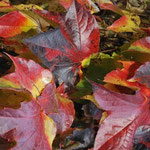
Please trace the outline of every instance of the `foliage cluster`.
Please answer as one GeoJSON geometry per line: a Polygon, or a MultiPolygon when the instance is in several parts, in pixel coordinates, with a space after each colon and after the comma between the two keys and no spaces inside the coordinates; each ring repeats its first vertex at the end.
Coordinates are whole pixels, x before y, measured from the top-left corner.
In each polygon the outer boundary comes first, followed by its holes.
{"type": "Polygon", "coordinates": [[[45,0],[44,2],[40,0],[22,0],[18,1],[10,0],[1,0],[0,5],[0,62],[0,149],[5,150],[11,149],[16,150],[83,150],[148,150],[150,147],[150,64],[150,25],[149,20],[150,4],[150,0],[57,0],[45,0]]]}

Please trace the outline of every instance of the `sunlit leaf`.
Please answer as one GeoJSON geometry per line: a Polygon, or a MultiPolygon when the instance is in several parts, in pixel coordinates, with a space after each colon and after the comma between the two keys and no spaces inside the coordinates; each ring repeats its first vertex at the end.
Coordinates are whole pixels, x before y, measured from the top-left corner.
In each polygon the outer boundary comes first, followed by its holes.
{"type": "Polygon", "coordinates": [[[17,57],[9,56],[12,60],[15,66],[15,72],[4,76],[1,78],[0,79],[0,87],[3,88],[24,88],[31,92],[34,97],[35,97],[39,96],[44,87],[49,83],[51,83],[52,79],[52,75],[50,71],[41,67],[40,65],[31,60],[28,61],[22,58],[17,57]]]}

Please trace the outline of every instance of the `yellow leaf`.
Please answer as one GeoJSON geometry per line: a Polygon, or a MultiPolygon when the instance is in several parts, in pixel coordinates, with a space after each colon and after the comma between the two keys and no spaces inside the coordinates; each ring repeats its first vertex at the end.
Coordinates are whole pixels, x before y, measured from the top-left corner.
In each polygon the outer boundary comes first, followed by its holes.
{"type": "Polygon", "coordinates": [[[32,9],[37,10],[42,10],[44,9],[34,4],[24,5],[25,4],[21,4],[19,5],[14,5],[14,6],[16,9],[25,11],[26,10],[34,10],[32,9]]]}
{"type": "Polygon", "coordinates": [[[123,16],[112,24],[112,25],[107,28],[109,30],[111,30],[117,32],[135,32],[141,29],[139,27],[141,20],[140,22],[140,17],[134,14],[130,13],[127,14],[126,12],[124,16],[123,16]]]}
{"type": "Polygon", "coordinates": [[[108,115],[107,112],[103,112],[102,115],[100,122],[101,125],[105,119],[106,119],[108,115]]]}
{"type": "Polygon", "coordinates": [[[45,115],[43,115],[44,121],[44,128],[45,134],[47,137],[48,141],[50,145],[51,146],[56,135],[56,126],[53,120],[49,117],[45,115]]]}

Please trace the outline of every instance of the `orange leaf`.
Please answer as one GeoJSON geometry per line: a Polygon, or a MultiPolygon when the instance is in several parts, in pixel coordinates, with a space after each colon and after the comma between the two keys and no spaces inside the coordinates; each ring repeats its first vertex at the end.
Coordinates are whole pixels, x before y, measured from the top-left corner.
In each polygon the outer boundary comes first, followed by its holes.
{"type": "Polygon", "coordinates": [[[104,81],[108,83],[119,85],[131,88],[135,90],[138,89],[140,89],[142,93],[143,93],[148,96],[150,96],[150,91],[146,86],[139,83],[135,81],[136,82],[133,82],[130,80],[134,75],[136,71],[140,65],[141,64],[131,61],[120,61],[123,65],[124,68],[122,69],[118,69],[113,71],[109,73],[105,76],[104,81]]]}

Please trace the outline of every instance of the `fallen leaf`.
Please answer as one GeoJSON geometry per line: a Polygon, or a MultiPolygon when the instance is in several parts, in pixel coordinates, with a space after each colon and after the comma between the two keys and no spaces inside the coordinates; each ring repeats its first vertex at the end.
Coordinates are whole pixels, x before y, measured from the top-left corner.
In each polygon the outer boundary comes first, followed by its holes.
{"type": "Polygon", "coordinates": [[[25,11],[30,10],[30,11],[34,9],[39,10],[43,10],[43,8],[41,8],[41,7],[34,4],[29,4],[27,5],[21,4],[19,5],[13,5],[16,9],[25,11]]]}
{"type": "Polygon", "coordinates": [[[91,147],[92,147],[93,143],[94,143],[95,131],[91,128],[87,128],[85,129],[78,129],[74,130],[72,136],[69,137],[69,139],[74,141],[79,143],[77,144],[76,142],[73,146],[73,144],[68,148],[76,150],[83,149],[87,149],[91,147]]]}
{"type": "MultiPolygon", "coordinates": [[[[78,0],[76,1],[82,5],[82,7],[84,7],[90,10],[92,12],[90,13],[95,13],[99,12],[99,9],[92,0],[83,0],[85,1],[81,0],[78,0]]],[[[58,0],[61,5],[62,5],[67,11],[73,2],[73,0],[58,0]]]]}
{"type": "Polygon", "coordinates": [[[71,126],[73,122],[75,115],[74,105],[72,101],[62,96],[61,97],[59,92],[59,95],[56,91],[56,88],[54,83],[46,85],[45,89],[44,89],[39,97],[37,97],[37,100],[42,107],[44,112],[53,119],[56,125],[57,129],[57,133],[60,133],[65,131],[69,129],[71,126]]]}
{"type": "Polygon", "coordinates": [[[73,1],[74,0],[58,0],[59,2],[66,10],[69,9],[69,8],[71,5],[73,1]]]}
{"type": "Polygon", "coordinates": [[[77,73],[82,60],[90,55],[90,54],[95,53],[99,50],[99,34],[100,34],[98,26],[95,19],[90,13],[89,11],[88,11],[79,4],[76,2],[74,0],[71,6],[65,16],[66,17],[62,17],[60,21],[59,21],[61,29],[58,28],[54,30],[51,30],[47,32],[39,34],[37,36],[27,39],[23,41],[29,46],[32,51],[42,59],[44,64],[51,70],[52,70],[56,80],[58,79],[59,83],[66,82],[64,83],[73,85],[75,81],[74,77],[77,73]]]}
{"type": "Polygon", "coordinates": [[[127,0],[126,9],[129,10],[131,12],[138,13],[142,13],[147,7],[147,1],[138,0],[140,1],[133,0],[129,0],[128,2],[127,0]]]}
{"type": "Polygon", "coordinates": [[[129,46],[128,51],[133,51],[146,53],[150,53],[150,36],[146,36],[148,37],[145,37],[136,41],[129,46]]]}
{"type": "Polygon", "coordinates": [[[0,109],[4,108],[5,107],[13,108],[15,109],[20,107],[21,102],[26,101],[30,101],[32,97],[31,93],[23,89],[23,90],[7,89],[0,89],[0,109]]]}
{"type": "Polygon", "coordinates": [[[150,62],[146,62],[146,63],[140,66],[136,71],[134,75],[130,80],[131,81],[135,82],[136,81],[140,83],[145,85],[150,88],[150,62]]]}
{"type": "Polygon", "coordinates": [[[117,32],[135,32],[141,29],[139,28],[140,22],[140,17],[136,15],[130,13],[125,15],[124,15],[113,23],[111,26],[107,27],[108,30],[111,30],[117,32]]]}
{"type": "Polygon", "coordinates": [[[116,69],[118,70],[114,70],[110,72],[105,76],[104,81],[105,82],[109,83],[123,86],[130,87],[134,89],[136,89],[138,85],[136,83],[130,82],[127,80],[133,77],[135,72],[136,72],[136,69],[142,64],[132,61],[118,61],[123,64],[123,68],[122,69],[118,68],[116,69]]]}
{"type": "Polygon", "coordinates": [[[96,120],[100,120],[100,119],[102,116],[102,111],[96,107],[96,105],[92,102],[90,102],[85,105],[83,105],[82,110],[84,111],[84,115],[87,117],[89,117],[96,120]]]}
{"type": "Polygon", "coordinates": [[[37,98],[37,100],[42,107],[44,112],[44,113],[48,114],[52,113],[56,113],[58,112],[59,104],[56,93],[56,87],[54,82],[51,83],[46,85],[44,89],[43,89],[41,93],[37,98]]]}
{"type": "Polygon", "coordinates": [[[142,125],[144,126],[140,126],[136,131],[134,137],[134,144],[136,144],[136,145],[140,143],[142,143],[146,145],[146,146],[150,148],[150,143],[149,145],[150,140],[150,136],[149,138],[150,132],[150,125],[142,125]]]}
{"type": "Polygon", "coordinates": [[[117,85],[126,86],[124,87],[130,88],[134,90],[140,89],[142,93],[143,93],[148,96],[150,96],[150,90],[144,85],[137,83],[139,82],[133,81],[131,80],[134,75],[141,64],[133,61],[120,61],[123,65],[124,68],[120,69],[119,68],[116,70],[112,71],[106,75],[104,80],[105,82],[117,85]]]}
{"type": "Polygon", "coordinates": [[[23,13],[18,11],[14,11],[0,17],[0,24],[1,28],[0,33],[0,37],[9,38],[7,37],[12,37],[16,35],[21,33],[22,32],[26,32],[30,30],[30,29],[34,29],[38,28],[38,24],[28,16],[24,14],[23,13]]]}
{"type": "Polygon", "coordinates": [[[95,98],[101,108],[107,112],[108,116],[109,117],[105,118],[100,127],[96,136],[94,148],[96,150],[105,150],[109,149],[114,150],[120,150],[118,149],[125,150],[131,150],[133,146],[133,140],[134,134],[137,128],[141,125],[146,123],[150,113],[149,108],[149,99],[143,95],[139,92],[138,92],[134,95],[129,95],[117,93],[108,90],[101,85],[93,82],[91,82],[92,85],[95,98]]]}
{"type": "Polygon", "coordinates": [[[10,142],[7,140],[0,137],[0,148],[4,150],[7,150],[13,147],[16,143],[14,142],[10,142]]]}
{"type": "Polygon", "coordinates": [[[33,100],[29,102],[24,102],[21,104],[21,108],[20,108],[16,110],[10,108],[6,108],[2,110],[0,110],[0,127],[1,125],[0,132],[0,136],[6,139],[9,139],[9,141],[13,141],[16,140],[17,144],[16,146],[11,149],[14,150],[32,150],[34,149],[39,150],[44,149],[48,150],[52,150],[52,143],[56,133],[56,130],[55,125],[51,118],[50,118],[44,114],[43,113],[40,108],[40,107],[35,100],[33,100]]]}
{"type": "Polygon", "coordinates": [[[35,98],[40,95],[41,91],[45,88],[45,86],[53,80],[51,72],[49,70],[45,69],[38,64],[31,60],[28,61],[25,59],[17,57],[14,57],[9,55],[9,56],[13,62],[15,66],[15,72],[11,73],[6,75],[1,78],[0,79],[0,88],[15,88],[17,89],[24,88],[31,92],[34,98],[35,98]]]}
{"type": "Polygon", "coordinates": [[[124,14],[122,10],[117,6],[113,4],[111,0],[95,0],[97,4],[98,4],[101,9],[108,10],[112,11],[120,15],[123,15],[124,14]]]}
{"type": "Polygon", "coordinates": [[[11,5],[8,3],[10,2],[8,2],[4,0],[3,0],[1,1],[0,2],[0,7],[7,6],[11,5]]]}
{"type": "Polygon", "coordinates": [[[25,4],[15,5],[11,5],[9,1],[2,0],[1,2],[0,0],[0,12],[10,12],[19,10],[22,11],[30,11],[34,9],[38,10],[42,10],[44,9],[39,6],[34,4],[30,4],[26,5],[25,4]]]}
{"type": "Polygon", "coordinates": [[[140,62],[142,64],[148,62],[146,61],[150,61],[150,53],[148,53],[132,50],[126,50],[122,52],[122,53],[125,59],[126,58],[128,60],[135,61],[136,62],[140,62]]]}
{"type": "MultiPolygon", "coordinates": [[[[90,58],[87,61],[88,67],[86,68],[86,72],[84,74],[87,78],[98,83],[104,83],[103,81],[106,74],[115,69],[118,65],[117,60],[119,59],[119,55],[118,55],[115,53],[111,54],[113,55],[111,56],[107,54],[105,54],[101,52],[99,53],[95,53],[95,57],[93,53],[90,58]],[[93,62],[92,60],[93,58],[93,62]]],[[[72,94],[71,98],[80,98],[86,95],[87,95],[91,94],[92,90],[91,86],[87,80],[84,77],[77,83],[76,87],[76,91],[72,94]]],[[[84,66],[87,64],[82,62],[84,66]]]]}

